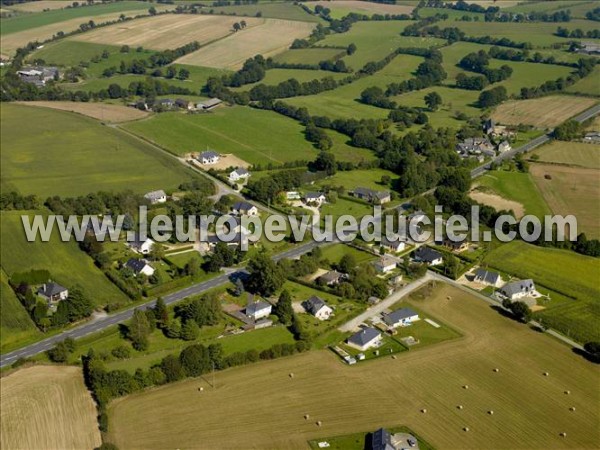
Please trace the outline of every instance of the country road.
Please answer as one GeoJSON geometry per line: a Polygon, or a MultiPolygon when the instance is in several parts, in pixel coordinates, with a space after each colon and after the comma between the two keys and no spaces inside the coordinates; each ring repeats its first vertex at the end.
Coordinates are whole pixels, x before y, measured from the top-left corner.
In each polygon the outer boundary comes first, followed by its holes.
{"type": "MultiPolygon", "coordinates": [[[[68,337],[76,339],[101,331],[109,327],[123,322],[131,318],[136,308],[145,309],[155,306],[154,299],[113,314],[87,322],[65,331],[19,349],[0,355],[0,369],[13,363],[20,358],[28,358],[48,350],[56,344],[68,337]]],[[[240,269],[219,275],[213,278],[168,295],[163,298],[168,306],[190,296],[201,294],[209,290],[227,283],[233,273],[244,271],[240,269]]],[[[500,161],[512,157],[518,153],[528,152],[551,139],[549,134],[537,138],[522,146],[498,156],[494,161],[500,161]]],[[[314,248],[325,244],[319,242],[311,241],[295,248],[278,254],[271,257],[276,261],[285,258],[294,258],[310,251],[314,248]]],[[[582,122],[600,114],[600,103],[574,117],[575,121],[582,122]]],[[[398,293],[398,299],[411,291],[405,292],[401,290],[379,303],[375,308],[381,308],[382,311],[397,301],[395,297],[398,293]]],[[[231,189],[198,168],[192,168],[211,180],[216,184],[218,192],[233,193],[231,189]]],[[[157,145],[119,127],[118,129],[134,137],[151,145],[156,149],[178,160],[179,158],[157,145]]],[[[582,348],[577,343],[549,329],[547,332],[573,347],[582,348]]],[[[479,176],[489,169],[490,162],[474,169],[471,173],[472,178],[479,176]]],[[[273,214],[275,211],[257,202],[251,202],[262,210],[273,214]]],[[[361,322],[365,319],[362,314],[346,325],[352,324],[356,321],[361,322]]],[[[452,280],[436,275],[444,281],[452,283],[452,280]]],[[[372,308],[367,312],[372,315],[376,309],[372,308]]],[[[237,196],[243,198],[241,194],[235,192],[237,196]]]]}

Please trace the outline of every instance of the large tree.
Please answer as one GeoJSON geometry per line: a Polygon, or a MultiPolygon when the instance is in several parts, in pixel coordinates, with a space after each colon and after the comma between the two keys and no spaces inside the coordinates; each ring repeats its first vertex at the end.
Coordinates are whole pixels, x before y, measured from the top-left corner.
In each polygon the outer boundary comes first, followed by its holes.
{"type": "Polygon", "coordinates": [[[279,297],[278,301],[274,308],[274,313],[279,319],[280,323],[290,326],[294,313],[292,305],[292,299],[290,294],[287,290],[283,290],[279,297]]]}
{"type": "Polygon", "coordinates": [[[245,283],[246,287],[249,291],[267,296],[272,295],[280,289],[285,281],[285,276],[281,270],[271,259],[266,253],[260,253],[249,261],[247,269],[250,274],[245,283]]]}
{"type": "Polygon", "coordinates": [[[424,99],[427,106],[431,111],[436,111],[442,103],[442,97],[436,92],[431,92],[425,96],[424,99]]]}

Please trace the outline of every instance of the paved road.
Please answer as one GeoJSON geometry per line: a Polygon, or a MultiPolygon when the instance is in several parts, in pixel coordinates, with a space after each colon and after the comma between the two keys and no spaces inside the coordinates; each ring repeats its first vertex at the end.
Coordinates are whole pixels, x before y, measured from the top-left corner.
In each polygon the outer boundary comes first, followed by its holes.
{"type": "Polygon", "coordinates": [[[337,328],[342,332],[348,332],[358,329],[359,325],[369,318],[381,313],[406,296],[434,279],[429,271],[425,276],[405,286],[384,299],[379,303],[371,307],[364,312],[337,328]]]}
{"type": "MultiPolygon", "coordinates": [[[[14,363],[17,359],[31,357],[48,350],[61,341],[68,337],[77,339],[102,330],[106,328],[130,320],[136,307],[143,310],[155,306],[155,299],[110,315],[90,321],[58,334],[17,350],[0,355],[0,368],[14,363]]],[[[230,270],[211,279],[191,286],[163,297],[166,304],[170,305],[191,296],[202,294],[213,288],[226,284],[231,277],[246,272],[242,269],[237,270],[230,270]]],[[[275,261],[285,258],[296,258],[323,244],[312,241],[273,256],[275,261]]]]}
{"type": "MultiPolygon", "coordinates": [[[[552,140],[551,133],[540,136],[520,147],[512,149],[511,150],[501,154],[490,162],[476,168],[471,171],[472,178],[475,178],[485,173],[490,167],[492,163],[500,163],[505,160],[513,158],[516,154],[528,152],[552,140]]],[[[600,114],[600,103],[574,117],[573,120],[579,122],[583,122],[599,114],[600,114]]]]}

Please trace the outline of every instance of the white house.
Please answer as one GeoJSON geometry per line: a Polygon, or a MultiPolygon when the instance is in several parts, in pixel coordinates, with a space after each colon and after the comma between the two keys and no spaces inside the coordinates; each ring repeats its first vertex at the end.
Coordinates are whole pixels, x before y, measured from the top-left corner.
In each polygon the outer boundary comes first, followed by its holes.
{"type": "Polygon", "coordinates": [[[246,316],[256,321],[260,319],[268,317],[271,313],[272,309],[272,305],[264,301],[254,301],[250,303],[246,307],[245,312],[246,316]]]}
{"type": "Polygon", "coordinates": [[[218,163],[219,159],[220,159],[220,155],[214,151],[206,151],[201,153],[198,157],[198,159],[202,164],[209,165],[218,163]]]}
{"type": "Polygon", "coordinates": [[[317,296],[313,296],[306,300],[303,304],[304,309],[309,313],[315,317],[320,320],[325,320],[329,319],[333,311],[332,308],[327,305],[324,300],[317,296]]]}
{"type": "Polygon", "coordinates": [[[351,347],[355,348],[361,351],[363,351],[379,346],[381,342],[382,338],[381,333],[377,330],[373,328],[367,327],[349,337],[347,340],[347,344],[351,347]]]}
{"type": "Polygon", "coordinates": [[[498,145],[498,151],[499,153],[503,153],[511,150],[512,147],[511,146],[509,142],[505,140],[498,145]]]}
{"type": "Polygon", "coordinates": [[[326,201],[326,197],[323,193],[317,192],[309,192],[305,194],[304,199],[305,203],[310,204],[316,204],[320,206],[326,201]]]}
{"type": "Polygon", "coordinates": [[[144,195],[144,199],[145,198],[150,201],[151,204],[165,203],[167,200],[167,196],[164,190],[157,190],[155,191],[149,192],[144,195]]]}
{"type": "Polygon", "coordinates": [[[132,259],[134,258],[128,260],[125,266],[131,269],[136,275],[141,274],[145,275],[149,277],[153,275],[155,271],[155,269],[147,263],[147,261],[143,259],[132,259]]]}
{"type": "Polygon", "coordinates": [[[529,279],[518,281],[508,283],[499,289],[500,294],[512,301],[516,301],[524,297],[532,296],[537,294],[537,292],[533,280],[529,279]]]}
{"type": "Polygon", "coordinates": [[[136,233],[133,241],[129,242],[130,248],[135,251],[142,254],[147,254],[151,251],[154,244],[153,240],[149,238],[142,240],[139,234],[136,233]]]}
{"type": "Polygon", "coordinates": [[[38,289],[37,294],[45,299],[51,307],[55,305],[59,302],[63,300],[67,299],[69,294],[68,289],[62,286],[57,283],[49,282],[44,284],[38,289]]]}
{"type": "Polygon", "coordinates": [[[229,173],[229,180],[232,182],[237,182],[241,180],[247,180],[250,175],[250,174],[245,168],[239,167],[229,173]]]}
{"type": "Polygon", "coordinates": [[[419,320],[419,316],[417,312],[409,308],[402,308],[388,314],[384,314],[383,319],[387,326],[391,328],[396,328],[402,326],[406,326],[410,325],[415,321],[419,320]]]}
{"type": "Polygon", "coordinates": [[[406,246],[405,240],[398,236],[397,235],[390,239],[386,236],[382,237],[380,245],[386,250],[393,252],[399,252],[404,250],[406,246]]]}
{"type": "Polygon", "coordinates": [[[232,207],[232,213],[236,215],[243,215],[254,216],[258,215],[258,208],[250,203],[245,201],[241,201],[235,203],[232,207]]]}
{"type": "Polygon", "coordinates": [[[387,273],[393,270],[397,267],[397,260],[388,256],[383,256],[373,263],[376,270],[381,273],[387,273]]]}

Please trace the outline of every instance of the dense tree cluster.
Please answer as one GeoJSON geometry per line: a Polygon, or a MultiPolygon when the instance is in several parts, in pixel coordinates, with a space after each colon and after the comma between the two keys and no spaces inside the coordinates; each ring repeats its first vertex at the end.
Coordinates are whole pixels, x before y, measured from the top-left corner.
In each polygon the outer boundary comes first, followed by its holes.
{"type": "Polygon", "coordinates": [[[2,192],[0,195],[0,210],[33,210],[39,208],[39,201],[35,195],[31,195],[25,196],[15,191],[11,191],[9,192],[2,192]]]}
{"type": "Polygon", "coordinates": [[[478,103],[481,108],[488,108],[499,104],[508,99],[507,89],[503,86],[498,86],[491,89],[481,92],[478,99],[478,103]]]}
{"type": "Polygon", "coordinates": [[[554,131],[553,135],[556,139],[564,141],[568,141],[576,139],[581,137],[583,133],[583,129],[582,124],[574,120],[570,120],[557,126],[554,131]]]}
{"type": "Polygon", "coordinates": [[[586,14],[586,18],[589,20],[600,21],[600,8],[596,8],[592,10],[587,12],[586,14]]]}
{"type": "Polygon", "coordinates": [[[285,275],[279,266],[265,253],[260,253],[248,261],[247,269],[249,273],[248,277],[244,282],[245,289],[250,292],[259,294],[265,296],[270,296],[277,292],[282,287],[285,280],[285,275]]]}
{"type": "Polygon", "coordinates": [[[507,309],[511,312],[515,319],[519,321],[524,323],[528,323],[532,318],[532,313],[528,306],[525,302],[519,301],[513,301],[506,299],[502,302],[503,307],[507,309]]]}
{"type": "Polygon", "coordinates": [[[504,65],[497,69],[493,69],[489,67],[489,62],[490,58],[484,50],[480,50],[479,52],[470,53],[461,59],[459,63],[460,67],[466,70],[480,73],[484,75],[490,83],[494,83],[502,81],[510,77],[513,71],[511,67],[504,65]]]}
{"type": "Polygon", "coordinates": [[[558,27],[555,34],[560,37],[581,39],[582,38],[589,38],[596,39],[600,38],[600,29],[594,29],[585,31],[579,28],[572,30],[567,29],[562,27],[558,27]]]}
{"type": "Polygon", "coordinates": [[[274,202],[277,194],[283,191],[294,189],[303,184],[303,177],[306,171],[305,169],[282,170],[268,175],[269,176],[258,179],[251,178],[247,186],[250,195],[255,199],[264,203],[274,202]]]}

